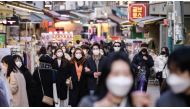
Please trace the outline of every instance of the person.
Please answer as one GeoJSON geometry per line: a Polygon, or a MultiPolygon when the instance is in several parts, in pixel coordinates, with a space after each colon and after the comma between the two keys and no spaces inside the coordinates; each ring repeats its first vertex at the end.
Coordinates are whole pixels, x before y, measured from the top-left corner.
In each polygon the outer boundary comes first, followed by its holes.
{"type": "Polygon", "coordinates": [[[164,93],[161,96],[158,100],[156,104],[157,107],[190,107],[190,47],[186,46],[182,46],[184,47],[177,48],[174,52],[172,52],[168,58],[167,66],[168,66],[170,73],[169,77],[166,80],[166,81],[170,88],[164,93]]]}
{"type": "Polygon", "coordinates": [[[8,81],[9,81],[9,85],[13,98],[12,104],[13,102],[12,106],[15,107],[27,107],[29,106],[28,102],[28,98],[26,88],[26,82],[24,77],[22,73],[21,74],[18,68],[15,64],[13,60],[13,57],[10,55],[6,55],[8,56],[3,57],[1,61],[2,65],[2,68],[4,71],[8,81]]]}
{"type": "Polygon", "coordinates": [[[92,51],[93,53],[91,57],[87,59],[86,63],[85,64],[85,72],[88,76],[88,86],[89,94],[93,94],[96,89],[97,85],[97,84],[99,81],[99,79],[97,79],[101,76],[102,68],[102,67],[105,62],[106,57],[100,54],[100,45],[98,43],[94,43],[92,46],[92,51]]]}
{"type": "Polygon", "coordinates": [[[68,99],[67,98],[67,89],[66,80],[69,76],[69,61],[66,59],[65,59],[63,51],[61,48],[57,48],[55,51],[55,55],[56,57],[53,62],[52,64],[52,68],[57,71],[57,87],[58,97],[60,100],[60,106],[64,106],[64,100],[68,99]]]}
{"type": "Polygon", "coordinates": [[[85,57],[87,60],[90,56],[89,53],[90,49],[89,51],[90,48],[86,45],[82,45],[81,47],[85,55],[85,57]]]}
{"type": "MultiPolygon", "coordinates": [[[[169,74],[169,72],[167,68],[167,62],[169,54],[169,51],[167,47],[162,47],[160,55],[156,57],[155,61],[154,62],[154,70],[156,73],[156,77],[159,81],[160,89],[161,87],[161,86],[163,82],[163,80],[167,78],[169,74]]],[[[161,90],[160,91],[161,93],[161,90]]]]}
{"type": "Polygon", "coordinates": [[[73,54],[75,50],[75,47],[73,45],[70,49],[69,54],[72,59],[73,55],[73,54]]]}
{"type": "Polygon", "coordinates": [[[127,52],[124,51],[124,47],[122,46],[125,46],[120,43],[122,42],[114,42],[113,44],[113,48],[111,48],[111,53],[118,52],[124,52],[126,54],[127,58],[128,56],[127,52]]]}
{"type": "Polygon", "coordinates": [[[102,66],[104,66],[103,69],[104,69],[101,76],[100,77],[100,81],[98,85],[98,87],[95,93],[95,95],[90,95],[83,98],[79,104],[80,107],[114,107],[137,106],[146,106],[150,103],[148,99],[149,99],[148,96],[142,94],[138,94],[138,96],[133,95],[132,93],[134,90],[134,81],[135,77],[130,66],[130,62],[128,58],[126,57],[124,53],[121,53],[117,52],[117,53],[110,54],[106,60],[106,63],[102,66]]]}
{"type": "Polygon", "coordinates": [[[21,56],[17,55],[13,55],[13,58],[14,62],[18,68],[19,70],[23,75],[25,79],[26,83],[26,89],[28,97],[29,106],[32,107],[34,102],[33,96],[34,94],[35,81],[33,80],[32,75],[30,72],[23,63],[23,60],[21,56]]]}
{"type": "Polygon", "coordinates": [[[77,47],[81,47],[82,43],[80,40],[76,40],[76,46],[75,44],[76,49],[77,47]]]}
{"type": "Polygon", "coordinates": [[[135,72],[135,73],[139,73],[135,76],[137,76],[137,85],[136,83],[137,87],[136,85],[137,90],[145,91],[146,92],[147,90],[148,80],[150,73],[150,68],[154,66],[154,62],[152,57],[149,55],[147,50],[148,46],[146,43],[142,43],[144,44],[141,44],[141,51],[137,54],[134,56],[132,63],[133,69],[135,72]]]}
{"type": "Polygon", "coordinates": [[[71,59],[70,55],[67,53],[67,49],[66,46],[62,46],[61,48],[62,48],[64,55],[65,58],[70,61],[71,59]]]}
{"type": "Polygon", "coordinates": [[[6,85],[4,81],[1,77],[0,75],[0,107],[9,107],[9,104],[7,95],[6,86],[4,85],[6,85]]]}
{"type": "Polygon", "coordinates": [[[33,77],[34,80],[36,84],[35,85],[35,93],[33,97],[33,99],[35,98],[34,106],[37,107],[48,107],[53,106],[53,76],[52,65],[53,59],[48,55],[47,54],[46,50],[44,49],[45,50],[42,55],[41,55],[39,59],[39,63],[38,67],[34,70],[33,77]]]}
{"type": "Polygon", "coordinates": [[[84,97],[87,93],[87,83],[86,78],[87,78],[85,74],[83,68],[84,70],[85,57],[83,50],[79,48],[76,48],[74,52],[74,56],[71,61],[70,72],[70,78],[67,83],[69,83],[70,89],[70,93],[69,91],[70,96],[69,99],[69,103],[72,107],[76,107],[83,96],[84,97]]]}

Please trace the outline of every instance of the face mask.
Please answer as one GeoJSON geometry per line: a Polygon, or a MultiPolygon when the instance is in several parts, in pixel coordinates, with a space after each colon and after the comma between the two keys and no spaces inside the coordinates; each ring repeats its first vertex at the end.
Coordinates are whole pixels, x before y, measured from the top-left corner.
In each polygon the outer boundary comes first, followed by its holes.
{"type": "Polygon", "coordinates": [[[120,47],[114,47],[114,51],[117,52],[120,50],[120,47]]]}
{"type": "Polygon", "coordinates": [[[71,50],[71,53],[74,53],[74,50],[71,50]]]}
{"type": "Polygon", "coordinates": [[[147,48],[146,50],[145,48],[140,51],[146,54],[147,54],[147,48]]]}
{"type": "Polygon", "coordinates": [[[78,59],[81,59],[82,57],[82,55],[81,54],[77,54],[74,56],[78,59]]]}
{"type": "Polygon", "coordinates": [[[93,50],[93,54],[95,55],[99,55],[100,54],[100,50],[93,50]]]}
{"type": "Polygon", "coordinates": [[[172,74],[167,78],[167,82],[171,88],[174,93],[179,94],[177,93],[182,93],[187,89],[190,87],[190,80],[186,79],[183,78],[176,75],[176,74],[172,74]]]}
{"type": "Polygon", "coordinates": [[[62,52],[58,52],[56,55],[58,56],[56,57],[62,57],[63,55],[63,53],[62,52]]]}
{"type": "Polygon", "coordinates": [[[22,64],[22,62],[21,61],[18,61],[14,63],[16,64],[18,68],[21,68],[22,64]]]}
{"type": "Polygon", "coordinates": [[[66,50],[67,49],[62,49],[65,54],[66,50]]]}
{"type": "Polygon", "coordinates": [[[116,96],[121,97],[122,97],[126,96],[129,92],[132,86],[133,82],[134,81],[130,78],[125,76],[118,76],[116,77],[111,77],[107,79],[106,84],[109,91],[116,96]]]}
{"type": "Polygon", "coordinates": [[[165,55],[167,53],[165,51],[161,51],[161,55],[165,55]]]}

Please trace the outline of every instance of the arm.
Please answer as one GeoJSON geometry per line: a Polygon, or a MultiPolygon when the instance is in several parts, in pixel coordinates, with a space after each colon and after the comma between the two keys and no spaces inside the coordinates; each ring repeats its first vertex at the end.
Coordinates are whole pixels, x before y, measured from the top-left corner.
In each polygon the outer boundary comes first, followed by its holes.
{"type": "Polygon", "coordinates": [[[137,70],[139,65],[138,64],[137,55],[135,55],[135,57],[133,59],[132,63],[132,67],[136,70],[137,70]]]}
{"type": "Polygon", "coordinates": [[[146,62],[147,66],[150,68],[154,66],[154,61],[152,57],[152,55],[151,57],[149,54],[148,59],[146,62]]]}
{"type": "Polygon", "coordinates": [[[89,67],[90,65],[89,64],[89,60],[87,60],[84,65],[84,74],[87,76],[94,77],[94,71],[91,71],[93,70],[89,67]],[[91,70],[88,72],[85,71],[85,67],[87,67],[91,70]]]}
{"type": "Polygon", "coordinates": [[[17,93],[18,90],[18,86],[17,82],[18,82],[16,79],[14,74],[12,72],[10,75],[9,86],[10,84],[10,89],[13,95],[17,93]]]}

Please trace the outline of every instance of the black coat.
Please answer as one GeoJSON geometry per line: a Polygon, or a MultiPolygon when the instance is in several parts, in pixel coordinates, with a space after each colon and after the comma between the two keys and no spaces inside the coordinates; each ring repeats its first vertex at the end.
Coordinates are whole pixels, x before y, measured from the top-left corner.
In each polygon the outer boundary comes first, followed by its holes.
{"type": "Polygon", "coordinates": [[[162,95],[161,96],[158,100],[156,104],[156,107],[189,107],[190,105],[190,97],[189,95],[181,94],[175,94],[170,90],[169,90],[162,95]]]}
{"type": "Polygon", "coordinates": [[[52,67],[53,69],[57,70],[57,88],[58,96],[61,100],[65,100],[67,97],[67,89],[66,80],[69,76],[69,62],[65,59],[66,60],[61,60],[61,64],[62,65],[58,66],[58,62],[56,58],[53,62],[52,67]]]}
{"type": "Polygon", "coordinates": [[[136,54],[133,59],[132,63],[132,67],[135,73],[136,72],[137,74],[138,70],[138,66],[144,67],[143,66],[146,68],[146,72],[147,76],[146,74],[147,78],[148,78],[150,74],[150,68],[154,66],[154,62],[152,57],[150,55],[146,55],[146,56],[148,59],[149,60],[145,60],[144,61],[143,56],[141,52],[137,54],[136,54]]]}
{"type": "Polygon", "coordinates": [[[99,61],[98,69],[97,70],[96,64],[92,57],[88,58],[86,62],[84,67],[88,67],[90,70],[90,72],[85,72],[88,76],[88,90],[96,90],[97,84],[97,80],[98,79],[94,78],[94,72],[98,72],[96,71],[101,72],[102,72],[102,66],[104,65],[106,58],[105,56],[102,56],[99,61]]]}
{"type": "Polygon", "coordinates": [[[53,73],[52,69],[40,69],[38,74],[38,69],[39,68],[35,69],[33,76],[33,78],[36,82],[35,89],[35,97],[34,95],[32,99],[36,100],[35,101],[35,105],[33,106],[42,107],[47,107],[50,106],[42,102],[42,100],[43,96],[45,95],[49,97],[53,98],[53,73]],[[43,95],[41,83],[42,82],[43,87],[44,91],[44,95],[43,95]],[[40,72],[41,82],[40,81],[39,74],[40,72]]]}
{"type": "Polygon", "coordinates": [[[30,107],[34,106],[35,99],[33,97],[35,93],[34,94],[35,90],[35,84],[36,84],[33,78],[32,79],[32,74],[30,72],[26,67],[22,66],[20,69],[20,71],[23,75],[25,79],[26,83],[26,89],[28,98],[29,104],[30,107]]]}
{"type": "Polygon", "coordinates": [[[87,85],[87,76],[84,72],[84,66],[83,69],[81,76],[79,81],[77,75],[76,71],[75,64],[71,64],[70,69],[70,74],[72,82],[73,87],[74,88],[70,89],[69,93],[70,97],[69,98],[69,104],[74,107],[76,107],[81,99],[82,98],[86,95],[88,94],[87,85]]]}

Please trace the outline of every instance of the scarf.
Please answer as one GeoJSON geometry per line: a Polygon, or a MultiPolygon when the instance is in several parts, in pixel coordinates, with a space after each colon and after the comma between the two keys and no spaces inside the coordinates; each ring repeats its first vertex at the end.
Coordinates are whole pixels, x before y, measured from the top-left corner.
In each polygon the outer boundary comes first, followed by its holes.
{"type": "Polygon", "coordinates": [[[83,67],[84,66],[80,65],[78,67],[77,62],[75,62],[75,67],[78,79],[79,82],[82,72],[83,67]]]}

